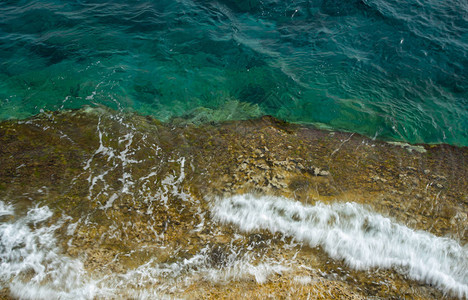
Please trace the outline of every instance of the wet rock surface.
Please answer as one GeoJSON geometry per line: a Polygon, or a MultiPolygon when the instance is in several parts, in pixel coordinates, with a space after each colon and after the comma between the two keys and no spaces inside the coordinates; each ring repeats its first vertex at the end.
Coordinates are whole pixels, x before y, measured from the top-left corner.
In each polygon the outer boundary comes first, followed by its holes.
{"type": "MultiPolygon", "coordinates": [[[[210,209],[214,198],[248,193],[288,197],[309,205],[317,203],[356,202],[364,205],[376,212],[410,228],[429,232],[440,237],[450,237],[465,246],[468,238],[468,172],[467,167],[468,149],[445,145],[418,145],[414,148],[374,140],[352,133],[324,131],[285,123],[268,116],[249,121],[233,121],[220,124],[187,125],[182,122],[162,123],[151,118],[130,114],[125,115],[99,108],[67,112],[45,113],[25,121],[3,121],[0,125],[0,199],[15,206],[15,216],[0,216],[0,222],[7,223],[24,216],[32,206],[48,206],[54,214],[44,225],[61,224],[55,231],[63,255],[80,259],[90,276],[100,278],[118,273],[123,275],[146,264],[159,269],[146,281],[127,281],[117,295],[130,298],[149,287],[169,297],[196,298],[287,298],[358,299],[372,297],[430,299],[449,298],[453,296],[421,282],[415,281],[393,269],[353,270],[341,261],[331,259],[320,247],[312,248],[290,237],[262,230],[248,233],[239,231],[234,225],[222,225],[212,219],[210,209]],[[266,261],[272,266],[264,277],[235,271],[239,260],[257,271],[266,261]]],[[[6,282],[3,291],[5,297],[13,296],[6,282]]],[[[19,279],[27,282],[27,275],[19,279]]]]}

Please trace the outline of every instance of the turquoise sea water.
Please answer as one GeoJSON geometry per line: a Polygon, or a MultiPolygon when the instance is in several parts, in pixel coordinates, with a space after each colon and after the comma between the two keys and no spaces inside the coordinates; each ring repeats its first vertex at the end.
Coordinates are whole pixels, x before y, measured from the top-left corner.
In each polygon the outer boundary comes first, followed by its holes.
{"type": "Polygon", "coordinates": [[[117,109],[130,110],[167,120],[179,115],[199,120],[217,120],[255,117],[268,113],[288,121],[314,124],[361,133],[373,137],[413,142],[444,143],[468,146],[468,2],[464,0],[312,0],[308,1],[252,0],[245,1],[163,0],[144,1],[62,0],[1,0],[0,5],[0,119],[24,118],[44,110],[76,108],[86,105],[101,104],[117,109]]]}

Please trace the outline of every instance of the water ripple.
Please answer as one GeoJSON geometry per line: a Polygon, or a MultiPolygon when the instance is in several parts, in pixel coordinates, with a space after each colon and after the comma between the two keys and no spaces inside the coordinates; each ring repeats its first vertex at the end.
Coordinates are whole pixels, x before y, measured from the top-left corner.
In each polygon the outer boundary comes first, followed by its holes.
{"type": "Polygon", "coordinates": [[[22,118],[46,109],[76,108],[89,104],[98,103],[117,108],[128,108],[166,120],[199,107],[218,108],[233,99],[259,106],[264,114],[270,114],[293,122],[322,123],[328,126],[378,137],[412,142],[445,143],[468,146],[468,5],[462,0],[438,1],[337,0],[305,1],[208,1],[196,0],[127,2],[94,0],[70,2],[54,0],[40,1],[25,0],[0,2],[0,119],[22,118]],[[97,94],[92,101],[86,100],[93,91],[97,94]]]}

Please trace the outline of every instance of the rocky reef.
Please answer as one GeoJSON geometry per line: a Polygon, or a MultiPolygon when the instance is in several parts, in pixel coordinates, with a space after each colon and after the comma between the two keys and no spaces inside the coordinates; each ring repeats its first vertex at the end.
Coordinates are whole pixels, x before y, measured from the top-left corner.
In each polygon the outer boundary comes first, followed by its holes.
{"type": "MultiPolygon", "coordinates": [[[[33,298],[34,292],[41,291],[42,295],[63,295],[79,289],[87,291],[82,298],[142,298],[155,296],[173,298],[293,298],[328,299],[395,298],[433,299],[465,297],[466,271],[460,270],[458,288],[452,288],[429,274],[412,275],[412,264],[378,264],[362,267],[328,249],[326,241],[314,243],[303,234],[294,234],[279,226],[274,231],[264,227],[243,230],[240,225],[216,216],[219,200],[244,195],[274,199],[288,199],[305,210],[312,207],[351,203],[396,225],[433,239],[449,240],[460,245],[462,267],[467,264],[466,244],[468,237],[468,149],[447,145],[412,145],[374,140],[354,133],[327,131],[286,123],[268,116],[253,120],[190,124],[179,120],[163,123],[150,117],[120,113],[103,108],[86,108],[80,110],[43,113],[28,120],[0,122],[0,198],[5,208],[0,210],[0,226],[23,226],[35,239],[2,239],[0,261],[8,267],[1,275],[4,298],[33,298]],[[55,255],[38,257],[28,266],[17,266],[40,253],[41,249],[55,255]],[[47,207],[47,217],[33,219],[33,211],[47,207]],[[47,229],[51,243],[42,242],[39,231],[47,229]]],[[[304,225],[304,217],[274,208],[279,217],[304,225]]],[[[360,228],[372,232],[370,221],[364,220],[360,228]]],[[[348,213],[329,219],[327,224],[334,224],[336,217],[353,218],[348,213]]],[[[235,209],[242,202],[231,202],[235,209]]],[[[284,200],[272,200],[270,206],[284,200]]]]}

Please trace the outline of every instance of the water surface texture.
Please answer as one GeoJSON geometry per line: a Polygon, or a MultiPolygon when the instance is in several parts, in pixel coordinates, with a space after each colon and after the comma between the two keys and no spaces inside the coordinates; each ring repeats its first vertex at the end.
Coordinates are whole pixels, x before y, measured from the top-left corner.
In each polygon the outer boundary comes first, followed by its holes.
{"type": "Polygon", "coordinates": [[[468,3],[463,0],[434,1],[400,0],[314,0],[308,1],[248,0],[198,1],[194,0],[114,1],[5,0],[0,2],[0,119],[25,118],[41,111],[81,107],[86,104],[102,104],[116,109],[131,110],[167,121],[176,116],[188,116],[200,121],[243,119],[269,114],[288,121],[315,124],[364,134],[371,137],[430,143],[468,144],[468,3]]]}

